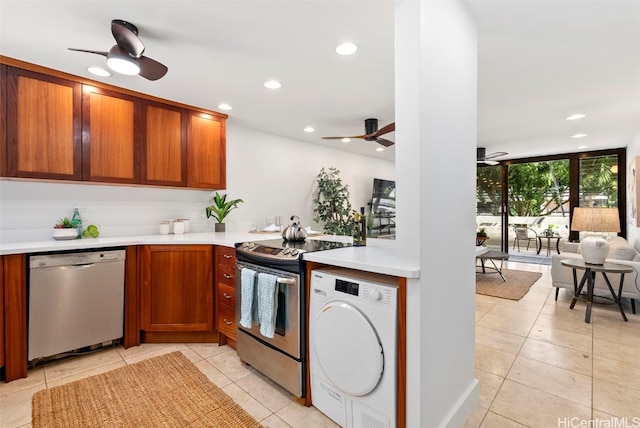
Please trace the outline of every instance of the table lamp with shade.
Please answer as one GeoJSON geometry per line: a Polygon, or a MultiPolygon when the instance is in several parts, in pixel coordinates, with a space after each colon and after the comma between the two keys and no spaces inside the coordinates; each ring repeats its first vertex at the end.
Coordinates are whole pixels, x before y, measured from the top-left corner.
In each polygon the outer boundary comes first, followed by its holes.
{"type": "MultiPolygon", "coordinates": [[[[571,231],[594,232],[620,232],[619,212],[617,208],[594,208],[576,207],[573,211],[571,226],[571,231]]],[[[602,265],[607,257],[609,250],[609,243],[601,236],[590,235],[582,239],[580,243],[581,253],[586,264],[602,265]]]]}

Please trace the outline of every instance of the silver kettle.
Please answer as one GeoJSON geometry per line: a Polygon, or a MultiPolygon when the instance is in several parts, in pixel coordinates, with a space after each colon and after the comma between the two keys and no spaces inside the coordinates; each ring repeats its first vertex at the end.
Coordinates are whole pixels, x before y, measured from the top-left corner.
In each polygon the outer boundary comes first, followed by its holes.
{"type": "Polygon", "coordinates": [[[298,216],[292,215],[290,219],[293,221],[291,225],[288,226],[283,230],[282,235],[283,239],[287,241],[302,241],[306,239],[307,235],[305,229],[300,226],[300,220],[298,216]]]}

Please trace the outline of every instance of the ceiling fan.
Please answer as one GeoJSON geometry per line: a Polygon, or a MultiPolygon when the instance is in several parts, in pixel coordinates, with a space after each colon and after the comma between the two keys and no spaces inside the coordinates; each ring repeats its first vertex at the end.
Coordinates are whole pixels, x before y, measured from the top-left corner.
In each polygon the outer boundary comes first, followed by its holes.
{"type": "Polygon", "coordinates": [[[486,148],[478,147],[477,150],[477,164],[496,165],[500,163],[492,159],[503,156],[509,154],[506,152],[496,152],[486,155],[486,148]]]}
{"type": "Polygon", "coordinates": [[[142,55],[145,49],[144,45],[138,37],[138,31],[137,27],[129,22],[118,19],[111,20],[111,31],[117,43],[108,52],[82,49],[68,48],[69,50],[96,54],[105,56],[107,64],[111,69],[122,74],[133,75],[137,74],[149,80],[157,80],[164,76],[168,70],[166,66],[152,59],[142,55]]]}
{"type": "Polygon", "coordinates": [[[386,147],[392,146],[395,142],[382,138],[378,138],[382,135],[395,131],[395,122],[389,124],[378,130],[378,120],[373,118],[365,119],[365,134],[356,136],[328,137],[321,137],[324,139],[339,139],[348,138],[363,139],[367,141],[374,141],[386,147]]]}

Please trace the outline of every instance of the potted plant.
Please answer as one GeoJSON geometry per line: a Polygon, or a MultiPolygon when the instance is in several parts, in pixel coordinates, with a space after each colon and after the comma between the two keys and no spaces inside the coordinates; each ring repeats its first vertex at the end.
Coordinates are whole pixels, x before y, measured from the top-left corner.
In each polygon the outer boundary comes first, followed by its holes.
{"type": "Polygon", "coordinates": [[[207,218],[213,217],[218,221],[215,225],[215,232],[225,232],[225,223],[223,223],[224,218],[228,215],[230,211],[237,207],[238,204],[244,202],[242,199],[236,199],[227,201],[227,195],[221,195],[217,192],[216,192],[213,199],[214,205],[206,207],[206,212],[207,218]]]}
{"type": "Polygon", "coordinates": [[[77,220],[72,220],[67,217],[63,217],[54,225],[54,229],[52,237],[57,240],[65,240],[74,239],[78,238],[78,232],[77,228],[81,225],[77,220]]]}
{"type": "Polygon", "coordinates": [[[480,228],[476,233],[476,245],[479,246],[484,245],[484,243],[488,238],[487,239],[487,234],[485,228],[480,228]]]}
{"type": "Polygon", "coordinates": [[[314,198],[315,207],[314,212],[315,216],[314,221],[324,223],[323,230],[331,234],[352,236],[354,229],[354,221],[353,210],[349,199],[350,197],[348,185],[343,184],[339,175],[340,171],[335,168],[331,167],[328,171],[323,167],[317,177],[317,192],[314,198]]]}

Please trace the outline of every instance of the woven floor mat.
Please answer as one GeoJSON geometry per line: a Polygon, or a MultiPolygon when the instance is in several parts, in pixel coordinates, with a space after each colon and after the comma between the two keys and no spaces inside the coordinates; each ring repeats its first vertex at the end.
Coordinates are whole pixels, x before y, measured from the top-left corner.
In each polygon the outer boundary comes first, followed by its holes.
{"type": "Polygon", "coordinates": [[[501,277],[494,271],[487,269],[487,274],[476,272],[476,293],[486,295],[513,300],[520,300],[529,290],[532,285],[540,278],[542,274],[538,272],[532,272],[508,269],[501,269],[507,281],[503,281],[501,277]]]}
{"type": "Polygon", "coordinates": [[[33,428],[76,427],[137,427],[141,428],[172,427],[211,427],[230,428],[262,427],[257,421],[214,384],[180,352],[172,352],[84,379],[40,391],[33,395],[33,428]]]}

